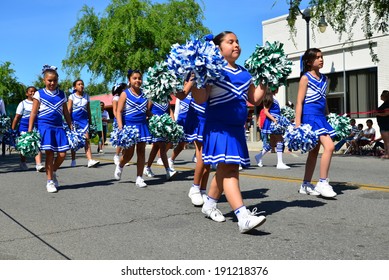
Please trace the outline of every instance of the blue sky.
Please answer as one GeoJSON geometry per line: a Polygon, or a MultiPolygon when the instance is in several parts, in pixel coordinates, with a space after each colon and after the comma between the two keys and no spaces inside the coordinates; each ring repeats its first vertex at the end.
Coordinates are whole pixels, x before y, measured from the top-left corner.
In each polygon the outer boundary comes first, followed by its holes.
{"type": "MultiPolygon", "coordinates": [[[[31,84],[39,74],[43,65],[48,64],[58,66],[60,79],[67,76],[61,69],[61,61],[65,58],[69,39],[69,31],[75,25],[81,9],[84,4],[95,8],[96,13],[102,13],[111,0],[13,0],[11,1],[1,1],[0,8],[0,62],[11,61],[11,68],[15,70],[15,75],[18,81],[26,85],[31,84]]],[[[204,24],[215,34],[225,30],[230,30],[237,34],[242,48],[242,53],[238,63],[242,64],[250,55],[254,51],[256,44],[262,45],[262,21],[288,13],[288,0],[198,0],[204,11],[205,17],[204,24]]],[[[89,74],[84,70],[82,80],[89,81],[89,74]]],[[[303,9],[307,7],[308,0],[303,2],[299,8],[303,9]]]]}

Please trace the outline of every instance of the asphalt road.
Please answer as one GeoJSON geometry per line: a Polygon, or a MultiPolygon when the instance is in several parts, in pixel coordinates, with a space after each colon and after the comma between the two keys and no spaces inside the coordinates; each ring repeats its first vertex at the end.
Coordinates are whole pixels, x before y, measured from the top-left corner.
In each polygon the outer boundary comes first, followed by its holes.
{"type": "MultiPolygon", "coordinates": [[[[149,187],[141,189],[135,187],[135,165],[125,167],[121,181],[114,181],[113,148],[107,147],[103,155],[93,154],[101,163],[97,168],[87,168],[84,153],[77,153],[77,166],[71,169],[69,156],[57,173],[61,186],[58,193],[47,193],[45,187],[46,180],[45,173],[36,173],[31,161],[29,171],[18,171],[19,159],[17,153],[0,156],[0,260],[54,260],[58,259],[95,260],[142,260],[149,259],[164,260],[243,259],[291,260],[389,260],[389,162],[378,158],[334,155],[330,172],[331,183],[338,195],[334,200],[302,195],[297,192],[304,170],[306,155],[298,153],[286,153],[283,160],[292,167],[289,171],[275,169],[276,154],[267,154],[263,161],[265,166],[261,168],[254,166],[240,172],[240,182],[245,204],[250,208],[256,207],[267,214],[267,222],[250,234],[240,234],[234,214],[223,196],[219,202],[219,207],[228,220],[223,223],[217,223],[205,218],[200,208],[192,206],[187,195],[193,179],[192,149],[184,150],[174,166],[180,173],[170,182],[166,182],[164,169],[156,165],[152,166],[156,178],[144,178],[149,187]]],[[[255,151],[249,151],[253,164],[255,151]]],[[[317,168],[314,178],[318,178],[317,168]]]]}

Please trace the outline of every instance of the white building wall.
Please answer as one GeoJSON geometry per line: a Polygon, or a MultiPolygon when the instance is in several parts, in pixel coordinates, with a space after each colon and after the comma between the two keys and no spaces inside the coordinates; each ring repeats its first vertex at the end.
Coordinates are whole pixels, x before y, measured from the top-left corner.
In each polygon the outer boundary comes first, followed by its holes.
{"type": "MultiPolygon", "coordinates": [[[[340,38],[329,25],[325,33],[321,33],[311,20],[310,25],[310,48],[315,47],[322,50],[324,57],[324,65],[321,72],[325,74],[327,73],[338,72],[362,69],[372,67],[377,67],[378,90],[377,95],[379,102],[377,106],[383,102],[380,99],[381,92],[385,89],[389,89],[389,35],[375,34],[372,40],[376,45],[373,48],[380,61],[377,63],[373,63],[371,57],[368,42],[364,37],[361,25],[356,24],[353,30],[353,35],[351,41],[349,41],[346,33],[340,38]]],[[[296,24],[297,33],[293,36],[290,35],[289,28],[286,21],[287,15],[267,20],[262,22],[263,32],[263,42],[270,41],[268,42],[281,41],[284,45],[284,51],[293,62],[292,71],[290,78],[298,78],[300,74],[300,56],[305,52],[307,44],[306,39],[306,21],[300,16],[297,17],[296,24]]],[[[277,97],[281,105],[286,103],[285,92],[285,87],[280,87],[277,97]]],[[[356,120],[359,123],[363,123],[365,127],[366,118],[356,120]]],[[[374,127],[379,133],[379,129],[373,117],[374,127]]]]}

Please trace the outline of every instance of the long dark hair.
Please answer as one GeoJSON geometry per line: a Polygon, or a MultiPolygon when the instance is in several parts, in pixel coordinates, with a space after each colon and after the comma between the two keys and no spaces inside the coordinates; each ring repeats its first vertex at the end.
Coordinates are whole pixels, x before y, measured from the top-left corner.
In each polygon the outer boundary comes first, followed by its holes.
{"type": "Polygon", "coordinates": [[[321,50],[317,48],[311,48],[306,50],[302,58],[302,72],[300,73],[300,77],[307,72],[311,70],[311,67],[312,63],[316,58],[317,53],[320,52],[321,52],[321,50]]]}
{"type": "Polygon", "coordinates": [[[264,107],[269,108],[270,108],[272,104],[274,101],[274,91],[273,91],[268,88],[265,95],[263,99],[263,103],[264,107]]]}

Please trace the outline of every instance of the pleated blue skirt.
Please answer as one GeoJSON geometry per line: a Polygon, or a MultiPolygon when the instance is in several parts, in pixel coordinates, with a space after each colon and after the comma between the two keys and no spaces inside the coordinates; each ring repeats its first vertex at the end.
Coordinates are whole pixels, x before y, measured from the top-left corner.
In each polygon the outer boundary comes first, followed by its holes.
{"type": "Polygon", "coordinates": [[[202,159],[203,157],[204,164],[216,164],[220,163],[233,164],[240,164],[244,169],[250,165],[250,161],[245,134],[245,128],[242,126],[224,125],[216,123],[206,123],[204,129],[203,137],[204,136],[202,159]]]}
{"type": "Polygon", "coordinates": [[[139,131],[139,137],[137,141],[138,142],[143,142],[150,143],[152,139],[152,137],[149,131],[149,130],[148,126],[146,122],[139,123],[135,123],[127,121],[126,120],[125,125],[130,126],[136,126],[136,127],[139,131]]]}
{"type": "Polygon", "coordinates": [[[40,134],[41,138],[41,150],[51,150],[55,152],[62,152],[66,151],[70,149],[69,143],[67,138],[66,133],[63,127],[56,127],[38,123],[38,130],[40,134]]]}
{"type": "Polygon", "coordinates": [[[316,134],[318,136],[324,135],[328,135],[332,138],[336,136],[336,132],[332,127],[327,121],[325,116],[323,115],[303,114],[302,117],[302,123],[311,125],[312,129],[316,134]]]}

